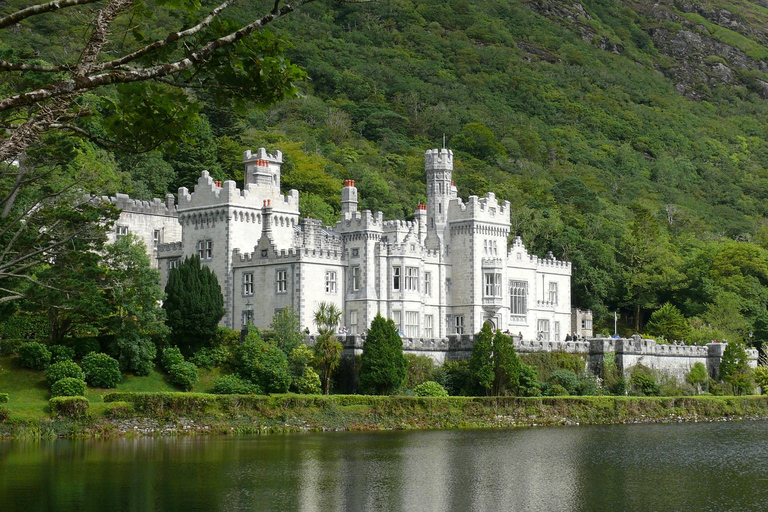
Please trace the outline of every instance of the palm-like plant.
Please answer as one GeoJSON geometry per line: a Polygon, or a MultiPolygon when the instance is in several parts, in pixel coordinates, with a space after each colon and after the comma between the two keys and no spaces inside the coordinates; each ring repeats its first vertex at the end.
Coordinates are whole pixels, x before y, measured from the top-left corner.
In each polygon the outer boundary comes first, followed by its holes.
{"type": "Polygon", "coordinates": [[[315,355],[315,364],[322,374],[323,390],[325,394],[329,394],[330,384],[330,380],[332,373],[339,365],[343,348],[341,344],[336,340],[335,330],[342,316],[342,312],[335,304],[326,302],[321,302],[314,314],[314,320],[320,334],[314,347],[315,355]]]}

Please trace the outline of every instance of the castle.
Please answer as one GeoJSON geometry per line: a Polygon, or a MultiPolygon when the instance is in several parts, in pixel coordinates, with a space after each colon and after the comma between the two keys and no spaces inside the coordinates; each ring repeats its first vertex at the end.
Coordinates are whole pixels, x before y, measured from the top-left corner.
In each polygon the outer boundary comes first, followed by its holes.
{"type": "Polygon", "coordinates": [[[234,181],[216,182],[204,170],[193,191],[179,189],[177,205],[172,194],[152,202],[135,201],[123,195],[109,199],[122,210],[113,236],[134,233],[144,240],[166,284],[169,272],[185,257],[195,255],[217,275],[225,301],[226,314],[220,324],[237,330],[249,322],[260,328],[268,328],[275,312],[291,306],[298,313],[300,324],[314,330],[313,315],[320,302],[334,303],[343,313],[342,321],[351,335],[363,333],[378,312],[394,321],[407,339],[435,339],[478,332],[484,323],[530,340],[559,341],[573,331],[582,336],[592,336],[591,312],[571,309],[571,264],[550,255],[544,259],[528,253],[519,236],[508,246],[511,222],[509,201],[499,202],[493,193],[461,200],[452,181],[453,153],[445,148],[426,151],[425,161],[428,204],[418,205],[412,221],[384,221],[382,212],[358,211],[358,191],[351,180],[344,183],[341,200],[341,220],[333,226],[323,226],[320,221],[299,216],[299,191],[280,194],[282,152],[269,153],[264,148],[244,153],[245,183],[241,191],[234,181]]]}

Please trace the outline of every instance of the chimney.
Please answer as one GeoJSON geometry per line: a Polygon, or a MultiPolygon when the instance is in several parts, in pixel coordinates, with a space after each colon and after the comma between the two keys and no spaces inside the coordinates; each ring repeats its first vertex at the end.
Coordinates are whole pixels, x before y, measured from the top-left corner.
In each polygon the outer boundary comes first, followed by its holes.
{"type": "Polygon", "coordinates": [[[358,202],[357,190],[354,184],[354,180],[345,180],[343,189],[342,190],[342,199],[341,208],[342,218],[350,218],[353,213],[357,212],[358,202]]]}
{"type": "Polygon", "coordinates": [[[272,213],[271,200],[266,198],[263,202],[262,215],[262,238],[266,238],[272,241],[272,228],[271,217],[272,213]]]}

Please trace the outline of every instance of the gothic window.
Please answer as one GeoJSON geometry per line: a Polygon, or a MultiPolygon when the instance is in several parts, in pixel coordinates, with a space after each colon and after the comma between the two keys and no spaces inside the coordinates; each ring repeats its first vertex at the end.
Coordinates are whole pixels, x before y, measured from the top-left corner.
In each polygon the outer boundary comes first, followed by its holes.
{"type": "Polygon", "coordinates": [[[424,277],[424,294],[431,297],[432,295],[432,279],[431,272],[425,272],[424,277]]]}
{"type": "Polygon", "coordinates": [[[168,262],[168,270],[176,269],[179,268],[179,261],[178,257],[173,259],[169,259],[168,262]]]}
{"type": "Polygon", "coordinates": [[[360,289],[360,266],[352,266],[351,271],[350,280],[352,291],[356,291],[360,289]]]}
{"type": "Polygon", "coordinates": [[[419,291],[419,272],[418,267],[406,267],[405,276],[405,289],[412,291],[419,291]]]}
{"type": "Polygon", "coordinates": [[[550,282],[549,285],[549,302],[552,304],[557,304],[558,302],[558,284],[555,282],[550,282]]]}
{"type": "Polygon", "coordinates": [[[486,297],[501,297],[501,273],[486,272],[484,275],[484,280],[485,284],[484,295],[486,297]]]}
{"type": "Polygon", "coordinates": [[[276,273],[276,293],[286,293],[288,289],[287,284],[287,270],[278,270],[276,273]]]}
{"type": "Polygon", "coordinates": [[[335,294],[337,289],[337,275],[335,271],[325,271],[325,292],[331,294],[335,294]]]}
{"type": "Polygon", "coordinates": [[[418,312],[414,311],[406,311],[405,316],[405,328],[404,332],[406,336],[411,338],[418,337],[418,312]]]}
{"type": "Polygon", "coordinates": [[[398,291],[401,289],[401,267],[395,265],[392,269],[392,284],[393,290],[398,291]]]}
{"type": "Polygon", "coordinates": [[[250,296],[254,295],[254,286],[253,273],[243,273],[243,296],[250,296]]]}
{"type": "Polygon", "coordinates": [[[462,315],[458,315],[454,317],[454,322],[455,334],[464,334],[464,316],[462,315]]]}
{"type": "Polygon", "coordinates": [[[426,338],[433,338],[434,336],[433,315],[424,315],[424,334],[426,338]]]}
{"type": "Polygon", "coordinates": [[[511,298],[510,311],[512,315],[522,316],[527,314],[527,282],[523,281],[510,281],[510,294],[511,298]]]}

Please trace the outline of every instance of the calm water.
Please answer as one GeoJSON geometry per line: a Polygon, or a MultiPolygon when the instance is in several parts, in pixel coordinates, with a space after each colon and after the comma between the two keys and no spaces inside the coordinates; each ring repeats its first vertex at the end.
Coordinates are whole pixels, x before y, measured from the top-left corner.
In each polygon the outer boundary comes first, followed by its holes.
{"type": "Polygon", "coordinates": [[[639,510],[768,510],[768,422],[734,422],[730,423],[546,428],[504,430],[308,434],[259,437],[208,437],[95,441],[0,441],[0,511],[79,510],[139,511],[332,510],[476,511],[517,510],[639,510]]]}

